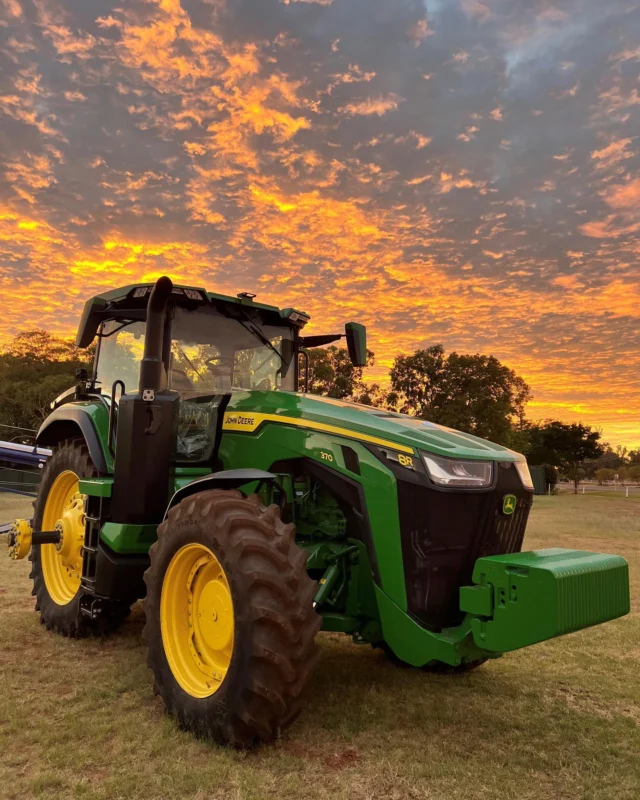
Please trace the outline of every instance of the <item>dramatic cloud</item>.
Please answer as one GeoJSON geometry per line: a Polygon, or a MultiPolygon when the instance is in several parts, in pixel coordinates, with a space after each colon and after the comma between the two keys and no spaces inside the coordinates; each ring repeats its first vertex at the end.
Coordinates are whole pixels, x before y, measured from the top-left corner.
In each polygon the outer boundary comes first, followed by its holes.
{"type": "Polygon", "coordinates": [[[0,0],[0,290],[4,299],[0,339],[35,325],[69,336],[86,297],[104,287],[152,279],[162,274],[229,293],[254,289],[264,301],[303,307],[316,317],[314,330],[333,330],[349,318],[368,324],[381,375],[397,353],[439,341],[458,351],[491,352],[525,376],[533,388],[532,417],[554,416],[600,426],[609,441],[640,446],[640,182],[638,178],[640,98],[640,6],[632,0],[557,0],[556,4],[506,0],[136,0],[113,5],[93,0],[0,0]]]}

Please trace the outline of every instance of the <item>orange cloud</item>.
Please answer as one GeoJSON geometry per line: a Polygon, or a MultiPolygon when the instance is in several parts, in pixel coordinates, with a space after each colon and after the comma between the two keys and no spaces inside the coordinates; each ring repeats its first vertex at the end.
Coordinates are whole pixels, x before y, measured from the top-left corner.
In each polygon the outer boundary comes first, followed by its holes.
{"type": "Polygon", "coordinates": [[[405,100],[394,93],[384,96],[380,95],[373,97],[369,97],[364,100],[347,104],[341,108],[342,112],[352,115],[356,115],[369,116],[374,115],[381,116],[389,112],[397,109],[399,104],[405,100]]]}
{"type": "Polygon", "coordinates": [[[627,150],[628,146],[633,142],[632,138],[623,138],[625,139],[615,140],[605,147],[591,152],[591,158],[597,160],[599,168],[608,168],[621,161],[632,157],[633,153],[627,150]]]}
{"type": "Polygon", "coordinates": [[[407,35],[415,47],[419,47],[428,36],[433,35],[433,31],[430,30],[426,19],[422,18],[415,22],[407,31],[407,35]]]}
{"type": "Polygon", "coordinates": [[[22,18],[23,16],[22,8],[18,0],[1,0],[1,4],[9,18],[16,20],[22,18]]]}
{"type": "Polygon", "coordinates": [[[612,208],[621,210],[634,209],[638,208],[640,201],[640,178],[635,178],[627,181],[623,184],[612,187],[604,193],[605,202],[612,208]]]}

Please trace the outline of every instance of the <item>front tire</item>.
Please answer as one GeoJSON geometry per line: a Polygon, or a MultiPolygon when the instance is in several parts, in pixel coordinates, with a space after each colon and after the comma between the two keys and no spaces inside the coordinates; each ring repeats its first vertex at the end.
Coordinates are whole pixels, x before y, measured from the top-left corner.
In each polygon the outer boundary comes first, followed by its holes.
{"type": "Polygon", "coordinates": [[[161,695],[169,713],[177,719],[182,727],[200,736],[239,747],[251,747],[274,740],[298,716],[316,659],[315,637],[321,625],[321,617],[312,609],[316,586],[306,573],[306,552],[296,545],[294,526],[282,523],[277,506],[264,507],[257,496],[246,498],[237,490],[210,490],[187,498],[169,511],[168,519],[158,528],[158,540],[150,550],[151,565],[145,575],[147,594],[145,601],[146,624],[143,635],[148,645],[148,664],[154,673],[156,693],[161,695]]]}

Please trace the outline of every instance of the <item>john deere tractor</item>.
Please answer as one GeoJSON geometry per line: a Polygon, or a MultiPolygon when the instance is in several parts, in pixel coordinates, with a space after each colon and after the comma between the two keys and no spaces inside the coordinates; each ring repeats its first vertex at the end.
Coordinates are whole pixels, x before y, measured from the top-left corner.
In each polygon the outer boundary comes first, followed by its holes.
{"type": "Polygon", "coordinates": [[[274,739],[300,712],[316,659],[315,637],[321,629],[350,635],[354,642],[381,648],[391,659],[421,668],[464,672],[507,652],[625,615],[629,609],[628,567],[622,557],[563,549],[520,552],[534,492],[525,458],[503,447],[414,417],[307,394],[308,350],[345,338],[352,363],[361,367],[367,358],[364,326],[347,322],[344,334],[303,335],[309,317],[301,311],[261,304],[249,293],[228,297],[161,278],[155,285],[128,286],[96,296],[85,305],[76,344],[85,348],[97,340],[93,375],[79,373],[77,385],[56,399],[36,441],[53,449],[42,476],[32,520],[18,520],[7,530],[12,558],[30,557],[36,608],[45,627],[66,636],[105,635],[122,623],[136,599],[144,598],[149,666],[168,711],[193,733],[246,748],[274,739]]]}

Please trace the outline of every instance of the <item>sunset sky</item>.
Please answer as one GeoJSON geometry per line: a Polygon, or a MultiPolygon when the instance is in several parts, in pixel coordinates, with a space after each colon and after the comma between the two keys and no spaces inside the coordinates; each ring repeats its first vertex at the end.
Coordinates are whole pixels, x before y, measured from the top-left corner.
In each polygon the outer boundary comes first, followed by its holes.
{"type": "Polygon", "coordinates": [[[527,410],[531,418],[554,417],[599,426],[610,443],[640,447],[640,5],[632,0],[427,0],[125,0],[114,4],[96,0],[0,0],[0,344],[18,331],[40,326],[65,337],[73,334],[84,299],[103,288],[168,276],[221,292],[255,291],[260,301],[307,310],[315,332],[333,332],[349,318],[367,323],[378,363],[370,378],[383,376],[396,354],[442,341],[448,351],[492,353],[528,380],[535,398],[527,410]]]}

